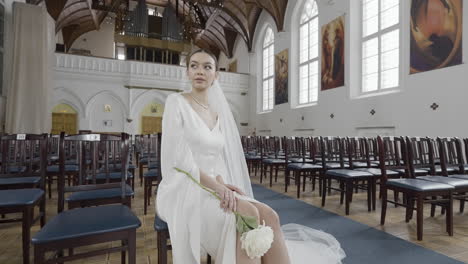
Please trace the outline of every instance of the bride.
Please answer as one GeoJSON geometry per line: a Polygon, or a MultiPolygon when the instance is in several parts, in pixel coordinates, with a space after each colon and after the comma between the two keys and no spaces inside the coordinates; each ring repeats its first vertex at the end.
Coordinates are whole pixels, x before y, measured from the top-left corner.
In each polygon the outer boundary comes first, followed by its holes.
{"type": "Polygon", "coordinates": [[[218,84],[218,64],[215,56],[206,50],[196,50],[187,57],[187,72],[192,88],[190,92],[170,94],[165,105],[162,128],[161,162],[162,180],[159,186],[156,201],[156,213],[168,224],[173,253],[173,263],[178,264],[200,263],[201,254],[209,253],[214,259],[216,264],[289,264],[308,263],[312,260],[316,263],[340,263],[345,255],[336,239],[329,234],[303,226],[290,224],[281,227],[277,213],[270,207],[254,199],[238,131],[224,94],[218,84]],[[255,217],[258,223],[265,221],[266,225],[271,227],[274,233],[274,239],[271,247],[262,258],[250,259],[241,247],[240,237],[236,230],[236,221],[232,210],[241,214],[255,217]],[[187,171],[198,181],[205,186],[213,190],[222,198],[221,202],[195,184],[185,175],[176,171],[174,167],[187,171]]]}

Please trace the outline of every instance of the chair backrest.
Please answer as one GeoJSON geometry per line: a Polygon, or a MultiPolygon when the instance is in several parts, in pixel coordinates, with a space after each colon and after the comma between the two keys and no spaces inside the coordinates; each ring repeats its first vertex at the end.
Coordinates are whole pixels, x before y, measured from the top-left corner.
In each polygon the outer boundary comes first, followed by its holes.
{"type": "Polygon", "coordinates": [[[416,169],[429,169],[428,174],[435,175],[434,150],[434,140],[427,137],[423,138],[419,137],[406,137],[406,144],[409,169],[412,177],[416,177],[416,169]]]}
{"type": "Polygon", "coordinates": [[[161,170],[160,172],[161,166],[160,167],[161,155],[161,133],[159,133],[155,134],[149,135],[149,141],[150,151],[148,157],[148,169],[153,163],[157,165],[156,167],[159,171],[159,174],[156,175],[161,175],[161,170]]]}
{"type": "Polygon", "coordinates": [[[345,138],[328,136],[330,137],[323,137],[321,147],[322,145],[322,165],[325,169],[326,163],[337,163],[341,164],[339,168],[344,168],[344,162],[345,148],[347,148],[347,143],[345,138]]]}
{"type": "Polygon", "coordinates": [[[347,137],[345,140],[345,145],[347,145],[347,149],[346,147],[345,149],[348,159],[350,169],[354,169],[354,163],[352,162],[366,162],[368,167],[370,167],[370,162],[368,152],[368,146],[366,146],[367,142],[364,138],[354,137],[347,137]]]}
{"type": "Polygon", "coordinates": [[[41,177],[40,186],[43,190],[44,186],[44,182],[47,166],[47,134],[43,134],[39,135],[35,134],[13,134],[11,135],[5,135],[0,137],[1,147],[1,156],[0,177],[8,178],[15,177],[41,177]]]}
{"type": "Polygon", "coordinates": [[[447,176],[448,174],[447,167],[452,166],[457,168],[460,174],[465,174],[464,167],[463,152],[462,148],[461,139],[454,137],[449,137],[443,138],[437,137],[437,144],[439,152],[440,157],[441,173],[442,175],[447,176]]]}
{"type": "Polygon", "coordinates": [[[123,133],[119,136],[107,134],[83,134],[66,136],[61,133],[59,157],[60,163],[60,170],[58,182],[59,195],[58,204],[58,211],[60,212],[64,210],[65,193],[71,192],[96,190],[114,188],[121,188],[121,200],[123,204],[125,197],[125,190],[128,171],[129,159],[129,138],[128,134],[123,133]],[[78,180],[75,186],[69,186],[65,187],[65,149],[67,145],[74,145],[76,152],[79,170],[78,176],[78,180]],[[121,169],[119,170],[121,173],[120,182],[110,183],[110,178],[109,159],[119,160],[121,169]],[[97,184],[97,180],[96,175],[100,172],[105,174],[105,183],[101,184],[97,184]],[[89,177],[92,183],[88,184],[89,177]]]}
{"type": "Polygon", "coordinates": [[[407,151],[405,141],[403,137],[394,137],[392,136],[388,137],[384,137],[378,136],[377,139],[379,154],[379,163],[381,171],[382,177],[382,181],[386,183],[387,177],[387,170],[405,169],[405,177],[411,177],[408,164],[407,157],[407,151]]]}

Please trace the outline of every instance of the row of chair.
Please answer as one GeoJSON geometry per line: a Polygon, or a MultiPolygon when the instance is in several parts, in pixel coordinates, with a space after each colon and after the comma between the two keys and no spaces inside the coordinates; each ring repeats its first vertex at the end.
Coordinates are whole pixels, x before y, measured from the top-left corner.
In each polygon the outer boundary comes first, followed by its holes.
{"type": "Polygon", "coordinates": [[[34,246],[34,263],[59,263],[110,252],[121,252],[123,262],[125,262],[127,251],[129,263],[136,263],[136,229],[142,224],[130,209],[133,190],[128,184],[129,173],[130,143],[129,137],[126,133],[119,136],[111,135],[89,134],[65,136],[62,132],[57,143],[51,143],[47,135],[7,135],[0,137],[1,153],[0,194],[0,214],[22,213],[22,219],[1,219],[0,222],[23,221],[22,235],[23,239],[23,263],[29,263],[29,246],[31,241],[34,246]],[[58,214],[46,223],[45,192],[45,182],[50,161],[56,161],[58,167],[56,175],[58,184],[58,214]],[[121,246],[112,247],[78,254],[73,253],[75,248],[109,241],[121,241],[121,246]],[[69,187],[65,185],[68,165],[76,166],[77,170],[69,187]],[[30,229],[36,219],[41,219],[41,230],[30,239],[30,229]],[[48,149],[53,144],[57,149],[58,158],[49,159],[48,149]],[[40,215],[34,219],[34,206],[39,206],[40,215]],[[45,259],[46,253],[50,251],[57,252],[49,259],[45,259]],[[68,255],[63,253],[68,248],[68,255]],[[69,205],[65,211],[65,203],[69,205]]]}
{"type": "Polygon", "coordinates": [[[373,138],[312,137],[308,138],[286,137],[243,137],[243,142],[249,169],[256,174],[256,170],[260,166],[260,182],[266,176],[266,172],[270,171],[270,187],[273,180],[273,169],[275,169],[275,181],[279,170],[284,170],[286,192],[291,180],[295,180],[299,199],[302,179],[302,190],[305,190],[306,179],[312,180],[312,190],[315,190],[315,180],[319,178],[319,193],[322,198],[322,206],[325,206],[326,196],[333,190],[340,191],[340,202],[345,204],[345,213],[349,214],[353,193],[359,189],[367,190],[368,211],[375,210],[377,186],[380,186],[382,202],[381,224],[385,224],[385,217],[388,202],[407,207],[406,221],[411,220],[413,210],[417,212],[418,239],[422,240],[422,221],[423,203],[431,203],[431,215],[434,215],[435,205],[442,205],[444,214],[447,211],[446,229],[449,234],[453,235],[453,199],[460,200],[460,211],[463,211],[468,177],[465,173],[467,168],[466,155],[468,140],[461,140],[454,138],[381,137],[373,138]],[[394,190],[394,199],[389,201],[386,190],[394,190]],[[403,193],[403,202],[399,201],[399,193],[403,193]],[[332,181],[336,181],[337,185],[331,185],[332,181]]]}

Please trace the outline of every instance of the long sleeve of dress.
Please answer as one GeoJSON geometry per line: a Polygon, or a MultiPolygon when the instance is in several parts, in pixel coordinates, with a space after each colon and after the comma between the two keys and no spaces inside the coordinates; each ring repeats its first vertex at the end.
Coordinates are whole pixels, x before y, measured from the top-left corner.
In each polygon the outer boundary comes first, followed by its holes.
{"type": "Polygon", "coordinates": [[[200,187],[191,181],[185,174],[179,173],[173,168],[176,167],[187,171],[196,179],[200,181],[199,169],[193,158],[190,148],[184,136],[184,122],[179,99],[177,94],[172,94],[167,97],[162,123],[161,164],[162,181],[159,186],[157,195],[156,208],[157,213],[168,225],[173,251],[173,263],[177,264],[196,263],[200,263],[200,207],[199,202],[200,196],[200,187]]]}

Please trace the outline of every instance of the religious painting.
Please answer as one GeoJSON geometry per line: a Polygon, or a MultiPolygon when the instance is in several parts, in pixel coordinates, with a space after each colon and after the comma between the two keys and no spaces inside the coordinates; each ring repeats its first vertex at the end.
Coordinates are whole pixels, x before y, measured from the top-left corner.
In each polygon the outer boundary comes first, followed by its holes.
{"type": "Polygon", "coordinates": [[[157,113],[157,106],[153,104],[152,106],[151,104],[151,113],[157,113]]]}
{"type": "Polygon", "coordinates": [[[342,86],[344,86],[345,67],[344,66],[345,37],[344,16],[337,17],[338,18],[323,26],[321,30],[322,34],[322,48],[321,71],[321,91],[326,90],[342,86]]]}
{"type": "Polygon", "coordinates": [[[275,101],[275,105],[283,104],[288,102],[288,49],[286,49],[275,55],[275,97],[274,95],[275,101]]]}
{"type": "Polygon", "coordinates": [[[104,107],[104,112],[111,112],[111,105],[107,104],[105,104],[104,107]]]}
{"type": "Polygon", "coordinates": [[[412,0],[411,5],[410,34],[410,74],[428,71],[461,64],[462,62],[462,37],[463,33],[462,24],[462,0],[412,0]]]}

